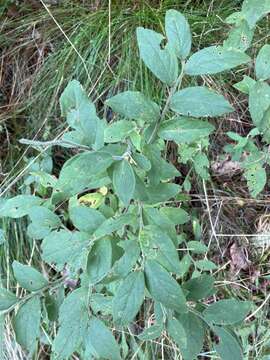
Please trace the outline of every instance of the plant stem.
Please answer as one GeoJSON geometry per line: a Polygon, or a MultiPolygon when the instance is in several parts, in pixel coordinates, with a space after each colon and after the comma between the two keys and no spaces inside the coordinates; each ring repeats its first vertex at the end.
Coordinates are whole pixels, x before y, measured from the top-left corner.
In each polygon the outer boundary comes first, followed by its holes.
{"type": "Polygon", "coordinates": [[[168,111],[170,103],[172,97],[175,93],[177,89],[181,87],[182,81],[184,76],[184,72],[185,62],[183,59],[181,62],[181,72],[179,76],[175,82],[173,86],[170,90],[169,94],[164,107],[160,116],[156,123],[152,133],[147,143],[149,144],[152,143],[158,130],[159,126],[164,119],[168,111]]]}

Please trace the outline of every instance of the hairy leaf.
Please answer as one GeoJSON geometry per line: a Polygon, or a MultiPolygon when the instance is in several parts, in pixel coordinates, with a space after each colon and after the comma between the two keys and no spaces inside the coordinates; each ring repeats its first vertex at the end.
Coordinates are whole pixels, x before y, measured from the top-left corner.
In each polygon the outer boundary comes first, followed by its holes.
{"type": "Polygon", "coordinates": [[[61,224],[59,217],[50,210],[48,208],[41,206],[34,206],[29,210],[28,214],[32,223],[29,225],[28,230],[28,234],[32,237],[37,239],[41,239],[48,235],[52,230],[60,226],[61,224]]]}
{"type": "Polygon", "coordinates": [[[104,238],[96,241],[93,246],[89,254],[87,264],[87,276],[88,274],[90,284],[94,284],[102,280],[107,274],[111,268],[112,260],[112,246],[111,241],[109,237],[104,238]]]}
{"type": "Polygon", "coordinates": [[[224,97],[205,87],[201,86],[195,86],[186,88],[175,93],[172,98],[170,106],[172,110],[182,115],[188,116],[199,117],[208,117],[219,116],[233,111],[234,109],[224,97]]]}
{"type": "Polygon", "coordinates": [[[225,40],[223,44],[224,48],[231,49],[236,49],[244,52],[245,51],[249,48],[252,42],[253,37],[254,33],[254,30],[250,28],[248,22],[244,19],[242,19],[230,30],[228,38],[225,40]]]}
{"type": "Polygon", "coordinates": [[[35,351],[37,340],[39,337],[40,330],[41,308],[40,300],[38,296],[34,296],[34,297],[30,299],[21,306],[18,310],[14,319],[14,328],[16,336],[16,341],[25,349],[31,354],[35,351]]]}
{"type": "Polygon", "coordinates": [[[182,59],[184,59],[189,55],[191,47],[191,33],[189,25],[187,21],[183,15],[179,12],[175,10],[167,10],[165,18],[165,28],[167,37],[169,42],[169,46],[171,46],[175,52],[176,56],[182,59]]]}
{"type": "Polygon", "coordinates": [[[143,93],[136,91],[126,91],[116,95],[106,101],[106,104],[112,108],[116,112],[123,116],[128,118],[137,120],[141,119],[147,122],[156,121],[158,118],[160,113],[159,106],[154,102],[144,96],[143,93]]]}
{"type": "Polygon", "coordinates": [[[122,160],[117,162],[114,166],[113,175],[113,185],[116,193],[124,204],[125,206],[129,206],[130,201],[133,197],[135,189],[135,177],[133,169],[129,162],[126,160],[122,160]]]}
{"type": "Polygon", "coordinates": [[[154,74],[158,78],[163,82],[170,85],[175,81],[178,75],[178,68],[177,59],[175,54],[173,50],[168,46],[163,49],[161,49],[160,45],[164,38],[161,34],[155,32],[155,31],[138,27],[137,30],[137,40],[141,58],[145,64],[154,74]]]}
{"type": "Polygon", "coordinates": [[[167,330],[169,335],[180,348],[188,346],[187,345],[187,335],[183,326],[179,320],[175,318],[173,318],[167,320],[167,325],[166,323],[167,330]]]}
{"type": "Polygon", "coordinates": [[[92,317],[89,322],[85,337],[85,344],[86,348],[90,346],[95,352],[99,358],[111,360],[121,360],[121,358],[119,346],[116,341],[111,332],[103,322],[96,317],[92,317]]]}
{"type": "Polygon", "coordinates": [[[115,322],[123,325],[127,325],[134,319],[138,312],[141,306],[144,299],[144,286],[145,286],[143,273],[137,271],[129,274],[123,281],[118,288],[115,295],[113,302],[113,317],[115,322]]]}
{"type": "Polygon", "coordinates": [[[185,297],[182,290],[180,286],[172,276],[157,262],[153,260],[148,260],[145,265],[145,272],[147,289],[148,289],[153,299],[163,304],[164,306],[174,310],[180,313],[183,313],[187,311],[185,297]]]}
{"type": "Polygon", "coordinates": [[[112,164],[113,160],[112,156],[108,153],[100,151],[101,152],[86,152],[75,156],[68,160],[64,165],[60,173],[59,179],[57,184],[57,188],[62,191],[68,195],[73,195],[78,193],[86,189],[97,188],[107,183],[106,176],[103,175],[106,170],[112,164]],[[101,174],[102,175],[101,180],[97,177],[101,174]]]}
{"type": "Polygon", "coordinates": [[[75,227],[79,230],[85,232],[92,234],[105,220],[106,220],[102,213],[97,210],[96,209],[85,206],[75,206],[70,208],[69,213],[70,219],[75,227]]]}
{"type": "Polygon", "coordinates": [[[244,74],[243,80],[233,85],[233,87],[242,92],[246,94],[250,94],[249,93],[251,89],[256,83],[256,81],[250,77],[245,75],[244,74]]]}
{"type": "Polygon", "coordinates": [[[44,201],[40,198],[35,196],[29,195],[19,195],[12,198],[5,200],[0,206],[0,216],[3,217],[19,218],[24,216],[28,214],[30,209],[34,206],[39,205],[44,201]]]}
{"type": "Polygon", "coordinates": [[[146,225],[141,231],[139,237],[140,244],[144,255],[146,259],[151,259],[155,260],[159,263],[170,272],[179,273],[180,271],[178,254],[173,242],[167,234],[161,230],[158,226],[152,225],[146,225]]]}
{"type": "Polygon", "coordinates": [[[260,19],[264,16],[270,12],[270,1],[268,0],[244,0],[242,7],[242,14],[248,22],[250,27],[253,28],[260,19]]]}
{"type": "Polygon", "coordinates": [[[199,75],[214,74],[225,71],[250,61],[250,57],[244,53],[238,50],[234,49],[227,49],[220,46],[212,46],[203,49],[197,52],[190,57],[186,65],[185,70],[188,75],[199,75]]]}
{"type": "Polygon", "coordinates": [[[12,265],[14,275],[20,286],[29,291],[37,291],[48,285],[48,281],[46,280],[42,274],[32,267],[30,266],[24,265],[16,261],[14,261],[12,265]]]}
{"type": "Polygon", "coordinates": [[[240,345],[238,340],[226,329],[221,327],[216,326],[215,325],[214,330],[216,334],[219,338],[219,343],[214,346],[215,349],[217,353],[218,353],[222,360],[232,360],[230,359],[238,360],[242,360],[244,359],[243,352],[240,345]]]}
{"type": "Polygon", "coordinates": [[[187,300],[197,301],[208,297],[213,294],[214,290],[214,279],[212,276],[205,274],[202,275],[189,280],[183,284],[183,288],[188,289],[187,300]]]}
{"type": "Polygon", "coordinates": [[[220,300],[214,303],[207,307],[203,313],[204,316],[207,321],[212,322],[219,325],[229,325],[238,323],[242,321],[246,317],[249,312],[251,307],[251,303],[247,301],[240,301],[233,299],[228,299],[226,300],[220,300]]]}
{"type": "Polygon", "coordinates": [[[88,323],[87,298],[87,289],[80,288],[77,289],[67,296],[60,308],[59,320],[60,326],[55,339],[53,343],[53,351],[57,353],[59,359],[65,359],[69,357],[81,344],[83,342],[88,323]]]}
{"type": "Polygon", "coordinates": [[[135,123],[131,121],[125,120],[121,120],[108,124],[110,125],[106,127],[104,134],[104,141],[107,143],[114,143],[119,142],[124,140],[129,136],[131,135],[135,128],[135,123]]]}
{"type": "MultiPolygon", "coordinates": [[[[270,45],[266,44],[260,49],[260,50],[257,56],[255,66],[255,70],[257,79],[262,80],[266,80],[270,78],[270,45]]],[[[269,10],[270,12],[270,7],[269,10]]]]}
{"type": "Polygon", "coordinates": [[[185,331],[186,335],[186,346],[182,346],[180,350],[185,360],[191,360],[195,359],[202,349],[203,348],[204,334],[204,327],[201,319],[194,314],[190,312],[183,314],[177,318],[182,325],[185,331]]]}
{"type": "Polygon", "coordinates": [[[6,289],[1,287],[0,290],[0,311],[8,310],[9,308],[17,303],[19,299],[16,296],[16,295],[6,289]]]}
{"type": "Polygon", "coordinates": [[[90,238],[88,234],[75,231],[75,232],[64,230],[54,231],[43,240],[42,245],[42,259],[50,264],[54,263],[60,271],[62,270],[66,263],[72,270],[78,270],[86,266],[87,254],[87,247],[90,241],[90,238]]]}
{"type": "Polygon", "coordinates": [[[208,122],[195,119],[187,118],[183,117],[179,117],[165,122],[162,124],[158,133],[161,138],[165,140],[170,140],[174,141],[179,144],[184,143],[191,143],[202,139],[208,136],[212,133],[214,129],[213,125],[209,124],[208,122]]]}

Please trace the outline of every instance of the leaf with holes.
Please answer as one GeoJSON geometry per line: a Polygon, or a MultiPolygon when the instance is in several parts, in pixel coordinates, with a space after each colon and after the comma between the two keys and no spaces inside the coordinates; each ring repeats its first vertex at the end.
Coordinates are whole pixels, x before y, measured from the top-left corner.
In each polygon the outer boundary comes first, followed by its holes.
{"type": "Polygon", "coordinates": [[[245,53],[235,49],[227,49],[220,46],[210,46],[199,51],[192,55],[187,62],[185,69],[186,73],[193,76],[198,75],[214,74],[228,70],[243,64],[247,63],[251,60],[249,56],[245,54],[245,53]]]}

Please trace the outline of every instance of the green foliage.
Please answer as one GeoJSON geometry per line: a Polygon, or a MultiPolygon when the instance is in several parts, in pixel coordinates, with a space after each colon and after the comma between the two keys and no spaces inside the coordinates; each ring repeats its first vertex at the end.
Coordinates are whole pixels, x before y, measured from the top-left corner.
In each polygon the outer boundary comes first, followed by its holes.
{"type": "MultiPolygon", "coordinates": [[[[176,343],[184,360],[192,360],[198,356],[206,339],[209,350],[214,348],[224,359],[228,358],[228,347],[232,347],[235,358],[242,358],[241,344],[237,337],[235,326],[244,320],[250,310],[250,304],[231,299],[221,300],[211,304],[215,290],[213,272],[218,266],[206,257],[208,249],[200,240],[198,229],[190,235],[190,214],[185,202],[183,208],[179,206],[185,196],[181,193],[179,163],[191,165],[183,186],[184,190],[190,188],[189,174],[194,172],[203,180],[209,179],[207,150],[210,136],[216,127],[204,118],[215,117],[232,112],[233,108],[223,96],[204,86],[182,88],[187,76],[214,74],[251,62],[245,52],[254,33],[246,26],[252,22],[246,0],[241,17],[247,13],[247,21],[240,24],[236,19],[236,30],[222,46],[212,46],[198,51],[191,55],[191,32],[185,16],[174,10],[168,10],[165,20],[166,37],[152,30],[137,28],[137,40],[141,60],[152,73],[165,84],[162,101],[158,104],[137,91],[128,91],[112,96],[105,104],[121,116],[110,123],[98,117],[95,107],[78,81],[74,80],[69,83],[60,98],[61,113],[71,129],[57,142],[48,143],[73,149],[73,154],[53,177],[51,169],[39,168],[31,182],[33,194],[19,195],[1,202],[1,216],[15,218],[26,216],[30,221],[28,233],[32,238],[41,240],[41,257],[48,275],[48,280],[32,267],[13,262],[13,270],[19,286],[27,291],[27,295],[18,297],[8,290],[0,289],[0,310],[14,317],[14,327],[17,341],[32,355],[44,336],[40,328],[46,333],[54,359],[65,359],[70,357],[116,359],[127,358],[129,350],[140,354],[142,347],[148,348],[149,340],[158,338],[164,332],[176,343]],[[125,331],[140,328],[135,324],[142,309],[156,320],[150,327],[140,322],[141,334],[135,333],[127,345],[125,331]],[[166,150],[172,141],[177,150],[178,164],[168,161],[166,150]],[[243,32],[249,39],[245,44],[238,39],[243,32]],[[213,331],[221,339],[217,345],[212,336],[213,331]],[[115,330],[114,337],[110,328],[115,330]]],[[[269,134],[265,127],[268,120],[268,85],[262,81],[269,77],[265,63],[267,49],[258,55],[256,72],[258,81],[247,78],[238,87],[248,93],[252,118],[257,129],[266,139],[269,134]],[[257,92],[267,95],[256,103],[257,92]]],[[[254,177],[247,175],[251,187],[258,186],[258,163],[264,170],[266,155],[258,150],[255,158],[248,158],[245,164],[246,173],[253,171],[254,177]],[[264,163],[258,156],[264,154],[264,163]]],[[[244,148],[254,149],[254,142],[231,134],[237,145],[228,149],[237,159],[244,148]]],[[[33,141],[27,144],[40,148],[44,143],[33,141]]],[[[265,13],[265,7],[257,17],[265,13]]]]}

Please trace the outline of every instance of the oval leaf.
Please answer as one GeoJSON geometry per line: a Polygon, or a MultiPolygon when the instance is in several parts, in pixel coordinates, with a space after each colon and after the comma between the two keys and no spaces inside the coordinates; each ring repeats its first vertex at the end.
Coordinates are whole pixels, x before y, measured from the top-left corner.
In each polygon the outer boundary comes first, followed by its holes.
{"type": "Polygon", "coordinates": [[[136,181],[135,182],[135,177],[133,169],[129,162],[126,160],[121,160],[116,163],[114,167],[113,174],[113,185],[116,193],[124,204],[126,206],[128,206],[134,194],[136,181]]]}
{"type": "Polygon", "coordinates": [[[163,304],[164,306],[174,310],[180,313],[187,312],[186,301],[183,291],[180,286],[172,276],[160,265],[156,261],[152,260],[148,260],[145,265],[146,284],[149,291],[153,299],[163,304]]]}
{"type": "Polygon", "coordinates": [[[190,57],[186,65],[185,70],[188,75],[198,75],[215,74],[235,67],[248,62],[251,60],[249,56],[242,52],[238,50],[232,49],[227,49],[220,46],[212,46],[203,49],[197,52],[190,57]]]}
{"type": "Polygon", "coordinates": [[[14,275],[20,286],[29,291],[37,291],[43,288],[48,285],[48,281],[44,278],[42,274],[35,269],[30,266],[24,265],[16,261],[14,261],[12,265],[14,275]]]}
{"type": "Polygon", "coordinates": [[[170,45],[173,49],[175,53],[179,58],[184,59],[189,55],[191,47],[191,33],[189,25],[185,17],[179,12],[175,10],[167,10],[165,18],[165,28],[167,37],[170,45]]]}
{"type": "Polygon", "coordinates": [[[118,288],[115,295],[113,302],[113,317],[115,322],[122,325],[128,325],[134,318],[137,314],[143,302],[144,298],[144,285],[145,287],[143,272],[132,272],[126,277],[118,288]]]}
{"type": "Polygon", "coordinates": [[[224,97],[212,91],[205,87],[199,86],[185,88],[175,93],[172,98],[170,107],[174,111],[182,115],[197,117],[209,117],[218,116],[234,111],[233,107],[229,103],[224,97]]]}

